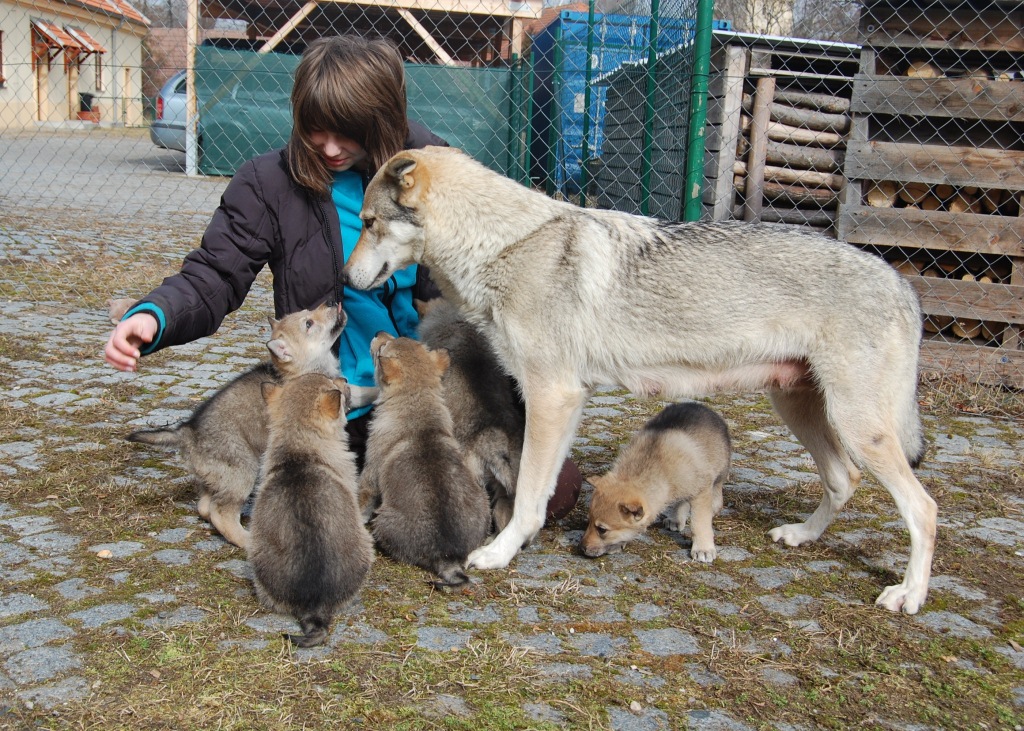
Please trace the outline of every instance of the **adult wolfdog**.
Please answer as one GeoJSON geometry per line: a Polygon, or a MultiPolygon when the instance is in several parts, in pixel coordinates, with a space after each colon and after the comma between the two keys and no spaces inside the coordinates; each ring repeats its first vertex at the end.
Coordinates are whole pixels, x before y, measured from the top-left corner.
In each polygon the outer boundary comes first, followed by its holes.
{"type": "Polygon", "coordinates": [[[925,449],[915,394],[921,318],[916,294],[900,275],[879,258],[814,233],[765,224],[664,222],[612,211],[584,209],[548,198],[485,168],[457,150],[430,148],[396,154],[376,175],[365,192],[362,234],[346,268],[350,284],[358,288],[376,287],[396,269],[413,262],[425,263],[445,296],[458,303],[469,319],[484,330],[509,373],[520,383],[528,417],[512,521],[494,540],[469,555],[469,567],[502,568],[543,525],[545,506],[592,387],[616,383],[637,394],[671,398],[722,390],[768,389],[774,408],[814,458],[825,492],[820,505],[806,522],[778,526],[768,535],[793,547],[818,538],[851,496],[860,478],[858,466],[868,469],[892,495],[911,535],[910,559],[903,582],[885,588],[876,602],[892,611],[917,612],[926,598],[935,538],[936,506],[912,472],[925,449]]]}

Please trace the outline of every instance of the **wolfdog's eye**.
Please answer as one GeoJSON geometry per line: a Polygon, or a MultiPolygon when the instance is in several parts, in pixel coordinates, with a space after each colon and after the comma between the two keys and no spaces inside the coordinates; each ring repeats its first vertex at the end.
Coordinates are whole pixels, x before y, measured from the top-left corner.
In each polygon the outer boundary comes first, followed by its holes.
{"type": "Polygon", "coordinates": [[[305,321],[305,325],[307,329],[308,330],[313,328],[314,324],[315,324],[313,319],[308,319],[305,321]]]}
{"type": "Polygon", "coordinates": [[[601,526],[597,526],[597,531],[599,535],[603,537],[603,536],[607,534],[608,530],[606,527],[601,526]]]}
{"type": "Polygon", "coordinates": [[[368,229],[372,228],[374,224],[376,219],[372,217],[364,219],[363,224],[364,228],[368,229]]]}

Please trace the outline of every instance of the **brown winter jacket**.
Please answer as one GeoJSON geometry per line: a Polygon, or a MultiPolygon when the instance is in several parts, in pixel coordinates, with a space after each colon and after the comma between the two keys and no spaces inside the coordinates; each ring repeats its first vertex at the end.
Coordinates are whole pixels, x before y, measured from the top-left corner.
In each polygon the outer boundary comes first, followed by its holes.
{"type": "MultiPolygon", "coordinates": [[[[148,311],[161,323],[155,340],[141,351],[146,354],[213,334],[228,314],[240,307],[258,273],[269,263],[273,276],[275,316],[279,318],[298,310],[312,308],[325,301],[342,301],[343,256],[338,211],[329,199],[322,199],[294,182],[288,174],[284,149],[269,152],[242,164],[228,185],[198,248],[186,255],[180,272],[168,278],[129,312],[148,311]]],[[[406,149],[448,144],[412,120],[406,149]]],[[[429,299],[438,293],[425,267],[419,267],[414,298],[429,299]]]]}

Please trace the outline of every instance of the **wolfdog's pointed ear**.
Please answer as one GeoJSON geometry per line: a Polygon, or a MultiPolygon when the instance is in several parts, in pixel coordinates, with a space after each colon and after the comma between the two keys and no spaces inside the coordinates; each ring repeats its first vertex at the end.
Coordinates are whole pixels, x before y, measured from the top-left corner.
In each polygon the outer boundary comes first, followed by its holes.
{"type": "Polygon", "coordinates": [[[271,354],[281,362],[287,362],[292,361],[293,357],[288,348],[286,342],[282,339],[274,339],[267,342],[267,346],[271,354]]]}
{"type": "Polygon", "coordinates": [[[344,407],[346,412],[351,408],[352,398],[351,388],[350,387],[347,380],[343,377],[339,377],[331,379],[334,384],[344,396],[344,407]]]}
{"type": "Polygon", "coordinates": [[[386,164],[386,174],[394,180],[398,186],[404,189],[410,189],[415,183],[415,179],[412,174],[417,164],[416,160],[403,153],[399,153],[390,159],[386,164]]]}
{"type": "Polygon", "coordinates": [[[261,393],[265,402],[270,404],[277,400],[280,396],[280,392],[283,390],[281,386],[275,383],[267,381],[261,383],[261,393]]]}
{"type": "Polygon", "coordinates": [[[279,322],[279,320],[275,319],[272,315],[268,315],[268,322],[271,328],[271,331],[279,322]]]}
{"type": "Polygon", "coordinates": [[[393,384],[401,380],[402,375],[401,364],[398,358],[390,357],[380,358],[380,374],[381,386],[393,384]]]}
{"type": "Polygon", "coordinates": [[[623,516],[634,521],[638,521],[642,519],[644,515],[644,510],[643,505],[638,502],[633,501],[629,502],[621,502],[619,505],[619,509],[623,516]]]}
{"type": "Polygon", "coordinates": [[[331,389],[324,392],[318,400],[318,406],[321,414],[327,419],[331,421],[337,420],[342,412],[344,397],[343,391],[335,389],[331,389]]]}
{"type": "Polygon", "coordinates": [[[443,374],[448,368],[450,364],[450,355],[448,349],[444,348],[438,348],[437,350],[431,351],[431,355],[440,374],[443,374]]]}

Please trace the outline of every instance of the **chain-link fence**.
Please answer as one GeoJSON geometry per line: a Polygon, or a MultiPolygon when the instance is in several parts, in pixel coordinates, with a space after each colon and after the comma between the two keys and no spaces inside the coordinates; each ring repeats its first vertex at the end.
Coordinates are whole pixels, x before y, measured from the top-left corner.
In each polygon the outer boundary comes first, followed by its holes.
{"type": "Polygon", "coordinates": [[[1004,410],[1021,411],[1024,268],[1024,13],[1018,2],[891,0],[663,0],[600,0],[544,7],[539,0],[401,0],[378,2],[226,0],[193,4],[186,0],[0,1],[0,253],[5,261],[0,293],[9,300],[100,305],[107,297],[142,294],[196,242],[229,175],[246,159],[284,143],[291,127],[288,96],[298,55],[313,38],[342,32],[390,37],[407,61],[410,116],[498,171],[572,201],[680,220],[733,218],[812,227],[884,257],[915,283],[925,308],[922,370],[962,389],[952,397],[963,403],[983,387],[1004,410]]]}

